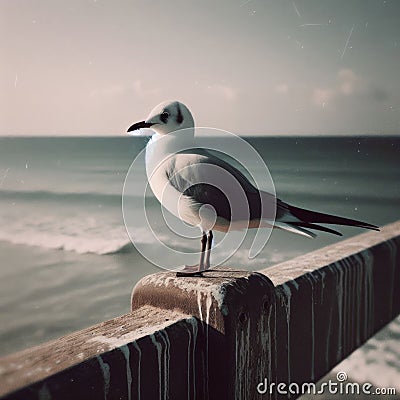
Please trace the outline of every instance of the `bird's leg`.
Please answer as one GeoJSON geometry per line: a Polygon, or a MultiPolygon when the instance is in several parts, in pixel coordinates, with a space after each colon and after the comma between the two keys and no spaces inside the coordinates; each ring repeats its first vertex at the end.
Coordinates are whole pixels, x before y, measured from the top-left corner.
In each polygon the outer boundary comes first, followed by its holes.
{"type": "Polygon", "coordinates": [[[187,276],[202,276],[202,271],[204,271],[204,261],[207,242],[207,237],[206,232],[203,231],[202,234],[201,242],[201,246],[200,261],[198,265],[191,265],[193,266],[186,265],[184,269],[176,273],[177,278],[178,277],[187,276]]]}
{"type": "Polygon", "coordinates": [[[204,266],[204,270],[206,270],[210,268],[210,258],[212,243],[213,238],[213,234],[211,230],[210,230],[208,234],[207,241],[206,251],[205,258],[204,266]]]}
{"type": "Polygon", "coordinates": [[[199,265],[198,272],[200,272],[204,271],[204,265],[205,253],[208,239],[207,238],[206,232],[203,231],[203,232],[201,240],[201,247],[200,260],[199,265]]]}

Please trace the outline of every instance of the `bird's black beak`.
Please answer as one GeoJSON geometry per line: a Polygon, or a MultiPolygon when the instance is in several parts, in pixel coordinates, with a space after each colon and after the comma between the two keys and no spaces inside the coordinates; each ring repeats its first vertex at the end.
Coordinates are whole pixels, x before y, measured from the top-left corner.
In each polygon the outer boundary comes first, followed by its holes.
{"type": "Polygon", "coordinates": [[[130,128],[126,131],[129,132],[130,132],[141,129],[142,128],[150,128],[155,123],[149,123],[145,121],[141,121],[139,122],[138,122],[129,127],[130,128]]]}

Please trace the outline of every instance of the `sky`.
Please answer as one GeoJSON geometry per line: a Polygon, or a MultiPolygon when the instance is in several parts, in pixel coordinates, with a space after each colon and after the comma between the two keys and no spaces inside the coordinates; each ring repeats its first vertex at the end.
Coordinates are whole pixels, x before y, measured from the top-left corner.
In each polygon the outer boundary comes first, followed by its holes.
{"type": "Polygon", "coordinates": [[[132,123],[146,118],[153,107],[165,100],[181,100],[191,109],[197,125],[214,127],[242,135],[269,135],[400,134],[400,1],[394,0],[131,0],[0,0],[0,135],[122,135],[132,123]]]}

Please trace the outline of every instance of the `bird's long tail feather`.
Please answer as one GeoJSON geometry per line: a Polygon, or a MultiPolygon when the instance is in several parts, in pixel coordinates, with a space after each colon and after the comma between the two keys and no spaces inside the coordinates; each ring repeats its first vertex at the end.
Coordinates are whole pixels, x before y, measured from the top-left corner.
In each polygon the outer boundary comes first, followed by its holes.
{"type": "Polygon", "coordinates": [[[308,237],[309,238],[315,238],[316,234],[308,230],[295,225],[291,223],[288,223],[276,221],[275,220],[274,227],[293,233],[308,237]]]}
{"type": "Polygon", "coordinates": [[[280,229],[295,233],[311,238],[316,237],[316,234],[310,230],[317,230],[341,236],[343,235],[341,233],[333,229],[319,225],[316,223],[352,226],[379,231],[379,227],[374,225],[357,220],[312,211],[293,206],[282,202],[280,202],[280,206],[285,210],[283,216],[278,220],[276,220],[274,226],[280,229]]]}
{"type": "MultiPolygon", "coordinates": [[[[300,220],[299,225],[300,226],[321,230],[328,232],[331,231],[330,229],[314,225],[312,224],[314,223],[335,224],[340,225],[351,226],[374,230],[379,231],[379,227],[368,223],[357,220],[341,217],[333,215],[316,212],[304,209],[289,205],[289,210],[291,214],[300,220]]],[[[334,233],[338,234],[338,232],[334,231],[329,233],[334,233]]]]}
{"type": "Polygon", "coordinates": [[[312,229],[321,231],[334,234],[340,236],[342,236],[342,233],[339,232],[330,228],[329,228],[315,224],[305,222],[301,222],[299,223],[293,223],[296,227],[300,227],[312,229]]]}

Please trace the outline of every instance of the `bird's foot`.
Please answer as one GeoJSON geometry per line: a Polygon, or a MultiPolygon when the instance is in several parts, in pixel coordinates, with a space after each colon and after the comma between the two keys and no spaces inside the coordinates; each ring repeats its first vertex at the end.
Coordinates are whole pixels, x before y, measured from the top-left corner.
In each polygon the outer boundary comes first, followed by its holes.
{"type": "Polygon", "coordinates": [[[203,276],[201,272],[205,269],[200,269],[198,264],[196,265],[185,265],[185,267],[181,270],[176,273],[177,278],[178,277],[193,276],[199,276],[199,277],[203,276]]]}

